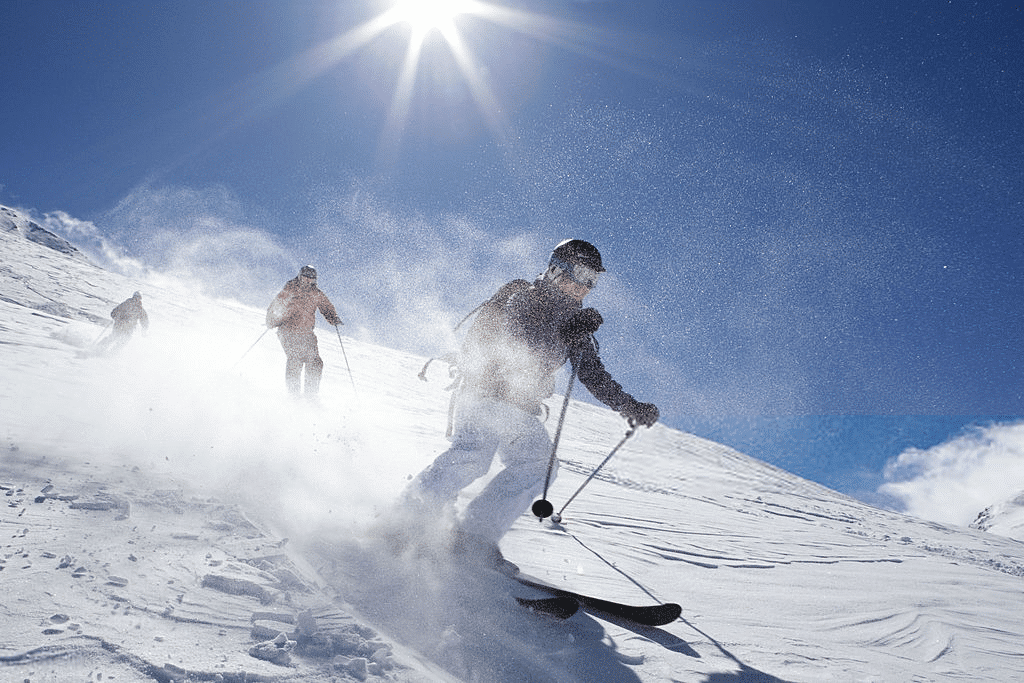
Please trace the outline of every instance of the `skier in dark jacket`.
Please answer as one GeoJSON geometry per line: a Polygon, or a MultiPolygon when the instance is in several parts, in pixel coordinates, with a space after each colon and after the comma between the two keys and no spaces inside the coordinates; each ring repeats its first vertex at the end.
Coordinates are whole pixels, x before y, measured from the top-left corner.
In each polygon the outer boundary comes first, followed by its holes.
{"type": "Polygon", "coordinates": [[[286,355],[286,385],[290,394],[299,395],[303,369],[305,366],[305,394],[309,397],[317,396],[323,368],[323,361],[319,354],[317,340],[313,330],[318,309],[330,325],[336,326],[343,324],[329,298],[317,287],[317,272],[312,266],[306,265],[301,268],[298,276],[288,282],[267,309],[266,324],[269,328],[276,327],[279,340],[286,355]]]}
{"type": "Polygon", "coordinates": [[[111,311],[112,325],[112,332],[98,344],[94,353],[98,354],[115,352],[124,346],[131,338],[137,325],[141,326],[144,333],[148,330],[149,324],[148,316],[142,305],[142,294],[136,290],[132,297],[119,304],[111,311]]]}
{"type": "Polygon", "coordinates": [[[603,321],[596,309],[581,307],[584,298],[596,284],[603,267],[598,249],[583,240],[567,240],[554,249],[547,269],[531,284],[522,281],[524,286],[505,303],[503,313],[482,333],[469,332],[458,366],[463,379],[456,402],[452,445],[410,483],[403,498],[421,514],[432,510],[440,514],[453,503],[460,491],[488,472],[496,453],[505,467],[468,505],[455,531],[455,544],[501,564],[498,543],[515,521],[542,492],[553,445],[541,420],[542,402],[553,394],[555,372],[568,360],[581,383],[598,399],[636,425],[652,426],[660,415],[655,405],[636,401],[605,370],[592,335],[603,321]]]}

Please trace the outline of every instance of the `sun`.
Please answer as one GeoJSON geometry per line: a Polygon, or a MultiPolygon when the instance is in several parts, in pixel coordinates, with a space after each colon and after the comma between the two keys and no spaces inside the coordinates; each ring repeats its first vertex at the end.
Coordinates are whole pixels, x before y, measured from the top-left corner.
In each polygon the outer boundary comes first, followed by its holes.
{"type": "MultiPolygon", "coordinates": [[[[383,10],[364,21],[338,33],[246,79],[225,96],[218,112],[222,135],[275,108],[339,64],[391,33],[386,45],[388,62],[398,67],[393,79],[383,79],[395,84],[388,106],[381,119],[377,159],[383,169],[396,165],[403,141],[408,134],[412,107],[417,95],[428,95],[439,101],[446,93],[426,91],[430,84],[420,73],[438,75],[442,69],[455,69],[459,73],[443,75],[460,77],[483,122],[500,149],[514,152],[516,138],[505,106],[496,94],[495,83],[520,55],[503,53],[502,32],[516,35],[607,63],[625,40],[613,32],[597,31],[586,25],[521,9],[506,0],[371,0],[363,0],[383,10]],[[500,69],[492,69],[487,57],[501,52],[500,69]],[[443,57],[440,50],[447,50],[450,59],[443,57]]],[[[348,6],[357,0],[340,0],[348,6]]],[[[382,51],[370,50],[371,54],[384,55],[382,51]]]]}
{"type": "Polygon", "coordinates": [[[471,0],[400,0],[393,7],[390,13],[397,20],[408,24],[415,33],[426,33],[435,29],[444,32],[449,30],[456,17],[473,9],[471,0]]]}
{"type": "Polygon", "coordinates": [[[608,51],[607,46],[594,47],[592,31],[581,25],[486,0],[374,0],[387,8],[366,21],[311,47],[253,78],[240,97],[254,98],[249,92],[270,93],[260,97],[252,112],[245,111],[244,103],[238,104],[243,119],[275,106],[338,64],[376,41],[385,34],[400,31],[406,40],[390,41],[391,49],[401,50],[392,61],[397,64],[392,95],[382,122],[378,147],[381,165],[387,167],[395,163],[408,127],[412,105],[419,91],[428,87],[419,72],[439,68],[439,50],[446,49],[451,58],[445,65],[454,65],[485,125],[502,148],[510,149],[515,140],[505,110],[497,96],[492,81],[496,77],[481,52],[501,50],[500,38],[495,42],[495,28],[597,59],[608,51]],[[484,25],[491,36],[488,40],[480,40],[484,25]]]}
{"type": "Polygon", "coordinates": [[[462,16],[494,20],[502,11],[479,0],[399,0],[377,19],[383,27],[408,26],[409,35],[401,65],[397,74],[395,90],[381,133],[380,150],[382,159],[392,161],[402,138],[416,88],[416,83],[424,46],[430,34],[436,32],[451,54],[480,112],[497,140],[506,141],[507,122],[503,121],[502,109],[486,79],[480,74],[484,71],[464,40],[455,19],[462,16]]]}

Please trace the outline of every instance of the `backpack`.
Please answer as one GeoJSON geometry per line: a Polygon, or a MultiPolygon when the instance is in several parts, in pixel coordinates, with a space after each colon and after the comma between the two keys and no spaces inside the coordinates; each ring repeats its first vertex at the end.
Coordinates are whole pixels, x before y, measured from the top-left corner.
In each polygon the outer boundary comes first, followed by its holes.
{"type": "Polygon", "coordinates": [[[476,316],[461,345],[459,355],[462,362],[467,365],[471,362],[478,364],[486,365],[490,349],[501,343],[506,332],[507,306],[512,297],[532,286],[526,280],[516,279],[504,285],[488,300],[476,308],[476,316]]]}
{"type": "MultiPolygon", "coordinates": [[[[440,358],[449,363],[449,375],[455,379],[445,390],[454,390],[461,384],[464,374],[459,372],[460,363],[464,366],[469,358],[477,359],[487,355],[487,349],[500,342],[505,330],[507,303],[516,295],[528,289],[532,285],[528,280],[516,279],[502,286],[497,292],[466,315],[453,329],[457,332],[472,316],[476,315],[460,346],[459,352],[448,354],[440,358]]],[[[452,420],[457,392],[453,392],[449,408],[448,435],[451,436],[452,420]]],[[[429,358],[417,377],[423,381],[427,381],[426,372],[434,358],[429,358]]]]}

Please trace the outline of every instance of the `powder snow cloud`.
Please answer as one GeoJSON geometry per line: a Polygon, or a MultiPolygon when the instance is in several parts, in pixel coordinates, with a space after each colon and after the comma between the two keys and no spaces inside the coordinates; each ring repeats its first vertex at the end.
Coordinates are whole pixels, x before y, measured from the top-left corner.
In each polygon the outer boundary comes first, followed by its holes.
{"type": "Polygon", "coordinates": [[[903,511],[921,518],[948,524],[967,525],[987,506],[1024,490],[1024,421],[978,427],[952,440],[928,449],[908,449],[887,465],[884,474],[887,483],[879,488],[879,493],[900,501],[903,511]]]}

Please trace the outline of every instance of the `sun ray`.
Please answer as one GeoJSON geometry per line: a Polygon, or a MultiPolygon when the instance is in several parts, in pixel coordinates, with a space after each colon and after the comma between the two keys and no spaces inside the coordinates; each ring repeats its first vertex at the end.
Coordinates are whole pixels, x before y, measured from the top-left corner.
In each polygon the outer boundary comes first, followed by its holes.
{"type": "Polygon", "coordinates": [[[399,29],[407,32],[408,37],[394,83],[394,88],[378,140],[380,160],[389,165],[396,162],[411,111],[423,61],[426,57],[425,42],[433,35],[447,47],[483,122],[496,142],[508,152],[513,136],[503,107],[488,76],[486,65],[474,53],[463,34],[472,24],[461,20],[478,20],[599,61],[609,61],[614,53],[613,44],[622,45],[624,41],[572,22],[476,0],[399,0],[376,16],[252,77],[222,103],[224,133],[275,107],[352,55],[365,48],[388,32],[399,29]]]}
{"type": "Polygon", "coordinates": [[[474,53],[463,34],[473,23],[461,19],[483,21],[555,46],[598,59],[611,51],[602,49],[602,40],[584,27],[554,18],[491,4],[478,0],[399,0],[389,8],[350,29],[338,34],[248,78],[210,102],[206,118],[219,122],[205,140],[197,143],[197,148],[207,146],[249,122],[271,111],[348,58],[369,46],[390,31],[402,29],[408,37],[395,80],[394,88],[378,141],[380,160],[389,165],[396,162],[411,111],[423,61],[426,57],[425,42],[433,35],[447,47],[482,121],[495,141],[509,153],[515,154],[509,147],[514,139],[503,107],[488,76],[487,64],[474,53]]]}
{"type": "Polygon", "coordinates": [[[502,144],[508,143],[507,123],[501,114],[501,107],[490,85],[482,75],[483,71],[462,38],[455,20],[462,15],[488,16],[493,7],[476,0],[401,0],[385,14],[388,24],[408,24],[410,35],[387,117],[380,136],[381,157],[388,163],[395,161],[408,118],[425,40],[430,33],[436,31],[446,43],[465,82],[476,106],[492,135],[502,144]]]}
{"type": "Polygon", "coordinates": [[[423,44],[422,33],[418,38],[414,36],[410,39],[396,85],[390,108],[380,138],[380,153],[385,163],[390,164],[395,160],[402,137],[402,132],[408,119],[408,115],[415,86],[416,75],[423,44]]]}
{"type": "Polygon", "coordinates": [[[508,128],[507,123],[501,113],[502,109],[489,84],[481,75],[482,71],[477,65],[471,53],[465,45],[457,31],[453,30],[448,34],[444,34],[463,76],[466,80],[473,98],[486,121],[492,133],[503,145],[508,142],[507,132],[508,128]]]}

